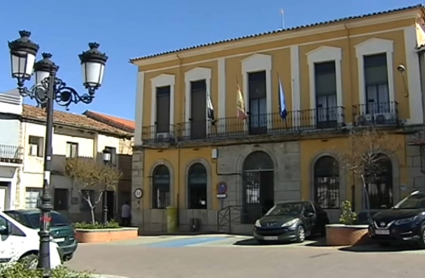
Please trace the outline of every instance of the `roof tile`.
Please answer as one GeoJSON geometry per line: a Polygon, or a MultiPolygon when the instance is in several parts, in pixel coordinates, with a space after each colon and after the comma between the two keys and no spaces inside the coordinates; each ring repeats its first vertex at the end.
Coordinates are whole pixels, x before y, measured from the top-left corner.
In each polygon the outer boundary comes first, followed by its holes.
{"type": "MultiPolygon", "coordinates": [[[[101,122],[95,120],[90,118],[83,115],[59,111],[54,111],[54,124],[62,124],[71,126],[79,128],[82,128],[99,132],[103,132],[113,134],[124,136],[131,136],[132,133],[101,122]]],[[[27,105],[23,105],[23,109],[22,118],[27,119],[45,122],[46,120],[46,113],[44,109],[38,107],[27,105]]]]}
{"type": "Polygon", "coordinates": [[[213,42],[198,45],[164,52],[143,56],[130,59],[130,63],[140,60],[151,58],[163,55],[175,53],[187,50],[197,49],[198,48],[220,44],[230,42],[267,35],[303,29],[315,26],[325,25],[345,21],[362,18],[391,13],[413,9],[425,7],[421,4],[416,5],[400,8],[384,11],[371,13],[355,16],[351,16],[333,20],[326,21],[305,25],[298,26],[289,28],[276,30],[260,33],[234,38],[213,42]]]}
{"type": "Polygon", "coordinates": [[[129,132],[134,133],[135,127],[135,122],[131,120],[126,119],[100,113],[92,111],[87,110],[87,111],[82,114],[86,116],[88,116],[87,117],[104,123],[129,132]]]}

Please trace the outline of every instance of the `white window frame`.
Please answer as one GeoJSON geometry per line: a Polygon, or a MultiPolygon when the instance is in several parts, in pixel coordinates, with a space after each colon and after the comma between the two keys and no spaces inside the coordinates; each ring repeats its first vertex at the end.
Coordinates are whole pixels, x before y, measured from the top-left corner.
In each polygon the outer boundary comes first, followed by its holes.
{"type": "Polygon", "coordinates": [[[172,135],[174,132],[174,110],[175,88],[175,75],[161,74],[151,79],[151,93],[152,91],[151,98],[151,126],[155,125],[157,113],[157,88],[160,87],[170,86],[170,120],[169,118],[170,125],[170,129],[169,131],[172,135]]]}
{"type": "Polygon", "coordinates": [[[394,80],[393,55],[393,41],[384,39],[376,38],[372,38],[356,45],[355,46],[358,65],[358,73],[359,95],[359,103],[361,106],[360,113],[366,113],[366,92],[365,83],[364,60],[364,56],[380,54],[386,53],[387,63],[388,85],[389,99],[390,103],[394,103],[395,99],[394,90],[394,80]]]}
{"type": "MultiPolygon", "coordinates": [[[[266,98],[267,120],[267,127],[269,130],[272,129],[272,117],[271,113],[273,112],[272,107],[272,78],[271,74],[272,68],[272,56],[263,54],[255,54],[246,58],[241,61],[242,65],[243,91],[245,105],[247,113],[249,111],[249,107],[248,74],[252,72],[266,71],[266,98]]],[[[247,124],[244,125],[245,132],[248,128],[247,124]]]]}
{"type": "MultiPolygon", "coordinates": [[[[185,130],[185,136],[190,136],[191,126],[190,127],[191,109],[191,82],[205,80],[206,84],[206,92],[209,92],[212,98],[211,82],[212,70],[209,68],[200,67],[196,67],[186,72],[185,73],[185,124],[189,125],[185,130]]],[[[208,116],[206,116],[206,129],[207,137],[210,133],[211,125],[210,127],[208,116]]],[[[208,114],[208,109],[206,109],[205,113],[208,114]]]]}
{"type": "MultiPolygon", "coordinates": [[[[335,62],[336,80],[336,85],[337,109],[338,113],[337,120],[339,124],[344,120],[339,110],[343,105],[342,88],[342,72],[341,68],[342,50],[341,48],[327,46],[323,46],[307,53],[307,58],[309,69],[310,98],[310,107],[311,111],[316,111],[316,99],[315,76],[315,63],[331,62],[335,62]]],[[[312,117],[312,124],[315,125],[316,117],[312,117]]]]}

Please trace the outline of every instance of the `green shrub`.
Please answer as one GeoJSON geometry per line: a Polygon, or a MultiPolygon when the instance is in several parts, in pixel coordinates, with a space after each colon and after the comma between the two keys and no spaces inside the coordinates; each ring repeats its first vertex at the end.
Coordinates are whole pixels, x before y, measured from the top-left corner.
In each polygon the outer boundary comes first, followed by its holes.
{"type": "MultiPolygon", "coordinates": [[[[30,269],[26,268],[21,264],[17,263],[12,265],[0,265],[0,278],[43,278],[43,270],[39,269],[30,269]]],[[[91,277],[89,273],[76,272],[62,266],[52,270],[52,278],[87,278],[91,277]]]]}
{"type": "Polygon", "coordinates": [[[355,222],[357,218],[357,214],[356,213],[352,211],[352,206],[350,201],[346,200],[341,203],[341,208],[342,212],[340,218],[340,223],[343,224],[347,225],[351,225],[355,222]]]}
{"type": "Polygon", "coordinates": [[[103,223],[89,223],[83,222],[75,223],[73,224],[74,228],[79,229],[113,229],[120,228],[120,224],[114,221],[110,221],[104,225],[103,223]]]}

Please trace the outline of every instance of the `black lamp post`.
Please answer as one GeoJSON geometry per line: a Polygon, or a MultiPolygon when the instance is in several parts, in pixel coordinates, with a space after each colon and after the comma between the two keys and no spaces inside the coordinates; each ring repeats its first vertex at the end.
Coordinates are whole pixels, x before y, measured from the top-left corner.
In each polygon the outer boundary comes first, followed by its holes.
{"type": "Polygon", "coordinates": [[[88,104],[92,102],[95,92],[101,85],[105,65],[108,58],[105,54],[98,51],[99,44],[95,43],[89,43],[89,50],[79,55],[83,72],[83,84],[88,92],[81,95],[74,89],[68,86],[60,79],[56,77],[59,67],[49,59],[53,56],[47,52],[42,54],[43,59],[35,63],[35,61],[39,46],[29,39],[31,33],[27,31],[19,31],[20,38],[8,43],[10,49],[11,59],[11,67],[12,77],[17,79],[18,89],[20,93],[23,97],[29,97],[36,100],[38,105],[46,109],[46,125],[44,167],[44,180],[40,208],[41,212],[40,227],[40,244],[38,268],[42,268],[45,271],[43,277],[51,277],[50,254],[50,233],[51,211],[53,208],[51,201],[51,194],[50,179],[52,151],[53,113],[54,101],[60,105],[67,108],[72,103],[77,103],[82,102],[88,104]],[[35,84],[29,89],[24,86],[25,80],[30,80],[34,70],[35,84]]]}
{"type": "MultiPolygon", "coordinates": [[[[103,193],[103,217],[102,221],[104,225],[106,225],[108,221],[108,215],[107,196],[107,192],[105,187],[105,191],[103,193]]],[[[109,166],[111,161],[111,152],[106,147],[103,151],[103,161],[105,165],[105,166],[109,166]]]]}

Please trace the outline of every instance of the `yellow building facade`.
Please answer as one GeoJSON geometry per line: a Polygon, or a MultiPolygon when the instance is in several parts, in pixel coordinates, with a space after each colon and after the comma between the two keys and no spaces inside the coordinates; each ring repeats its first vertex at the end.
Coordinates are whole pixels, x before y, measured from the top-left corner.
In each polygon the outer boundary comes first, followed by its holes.
{"type": "Polygon", "coordinates": [[[339,160],[332,154],[339,150],[346,150],[349,130],[359,126],[382,126],[402,148],[389,158],[388,171],[375,183],[374,208],[392,205],[402,197],[410,181],[406,150],[406,127],[423,125],[424,121],[420,63],[423,58],[420,49],[424,12],[421,5],[375,15],[367,15],[215,43],[130,60],[138,69],[138,85],[136,101],[136,130],[133,160],[133,190],[143,189],[143,197],[133,199],[133,222],[147,231],[165,231],[167,227],[166,207],[170,206],[178,208],[178,226],[181,231],[196,229],[211,231],[232,226],[232,232],[248,231],[257,217],[275,203],[290,200],[315,200],[327,210],[332,222],[338,221],[340,203],[345,200],[353,201],[358,212],[363,208],[361,187],[356,186],[346,171],[340,170],[337,175],[329,173],[330,163],[339,160]],[[237,106],[238,88],[242,94],[246,118],[239,118],[237,106]],[[279,113],[284,105],[286,113],[284,118],[279,113]]]}

